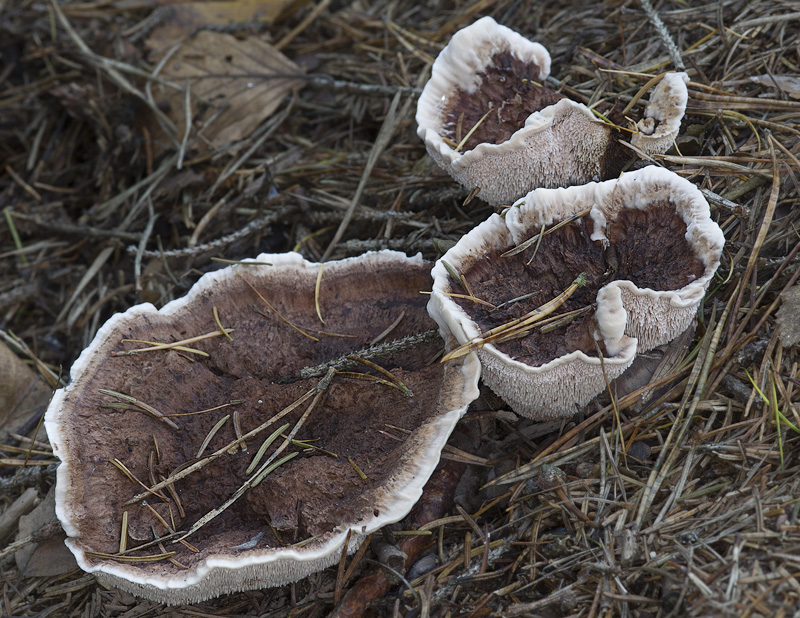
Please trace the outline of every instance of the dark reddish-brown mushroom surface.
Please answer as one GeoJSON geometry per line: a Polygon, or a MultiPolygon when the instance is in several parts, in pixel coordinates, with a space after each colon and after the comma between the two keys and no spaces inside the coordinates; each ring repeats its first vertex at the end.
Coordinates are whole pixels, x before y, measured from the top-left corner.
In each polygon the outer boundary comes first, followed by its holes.
{"type": "Polygon", "coordinates": [[[629,366],[635,355],[671,341],[691,324],[717,267],[725,240],[719,227],[710,218],[709,205],[691,183],[664,169],[650,167],[621,175],[619,179],[563,189],[536,189],[502,215],[495,214],[470,232],[445,254],[433,270],[434,284],[429,311],[445,331],[450,331],[459,343],[477,351],[483,365],[482,379],[518,413],[537,419],[567,416],[586,404],[629,366]],[[548,319],[539,323],[515,321],[540,317],[548,319]]]}
{"type": "MultiPolygon", "coordinates": [[[[464,298],[454,299],[478,325],[481,331],[485,332],[526,314],[561,294],[583,272],[586,276],[586,284],[578,288],[558,310],[559,315],[584,310],[575,317],[554,328],[534,329],[525,337],[498,344],[498,349],[533,366],[541,365],[577,349],[591,357],[596,357],[598,348],[592,335],[595,329],[594,307],[599,289],[613,281],[628,280],[640,288],[663,291],[680,289],[703,275],[705,267],[685,238],[687,225],[668,199],[664,199],[643,210],[626,208],[607,226],[608,247],[591,239],[595,224],[590,217],[584,216],[548,233],[518,254],[502,256],[515,248],[514,244],[492,250],[470,265],[463,274],[475,295],[489,304],[476,303],[464,298]]],[[[538,235],[537,227],[530,226],[531,237],[538,235]]],[[[450,285],[454,290],[460,284],[451,281],[450,285]]]]}
{"type": "Polygon", "coordinates": [[[473,92],[459,87],[447,102],[444,113],[444,127],[449,138],[458,145],[472,131],[461,149],[464,153],[483,143],[500,144],[506,142],[513,134],[524,126],[527,119],[531,114],[557,102],[566,96],[541,83],[541,68],[533,61],[525,61],[508,50],[494,53],[479,76],[479,81],[473,92]]]}
{"type": "Polygon", "coordinates": [[[338,560],[347,530],[352,528],[351,550],[370,531],[404,516],[416,500],[454,424],[476,393],[477,360],[451,367],[435,362],[444,345],[425,309],[431,264],[388,251],[323,266],[306,262],[297,255],[263,256],[254,264],[241,264],[204,277],[188,296],[157,312],[149,305],[138,306],[110,321],[73,368],[73,383],[55,399],[48,416],[48,432],[63,463],[59,473],[59,515],[70,537],[68,542],[84,568],[111,576],[113,583],[159,600],[174,602],[211,597],[223,592],[291,581],[338,560]],[[259,472],[248,469],[262,442],[285,424],[261,461],[283,445],[273,464],[285,461],[257,484],[253,482],[229,508],[220,508],[259,472]],[[170,486],[150,491],[157,483],[206,458],[204,464],[170,486]],[[283,416],[243,443],[232,443],[283,411],[283,416]],[[148,350],[149,345],[185,342],[179,346],[148,350]],[[337,374],[323,364],[339,359],[337,374]],[[120,556],[122,530],[127,551],[120,556]],[[349,354],[367,362],[345,361],[349,354]],[[154,539],[173,535],[159,545],[154,539]],[[163,590],[177,588],[174,598],[163,590]]]}
{"type": "Polygon", "coordinates": [[[416,117],[419,135],[434,161],[463,186],[491,205],[510,205],[535,188],[565,187],[614,178],[635,160],[634,151],[645,154],[661,154],[669,149],[678,133],[687,103],[687,75],[683,73],[665,73],[658,77],[642,119],[635,123],[623,108],[623,103],[598,101],[589,108],[589,99],[572,100],[573,91],[557,80],[548,82],[551,60],[546,48],[486,16],[456,33],[432,65],[431,76],[419,98],[416,117]]]}

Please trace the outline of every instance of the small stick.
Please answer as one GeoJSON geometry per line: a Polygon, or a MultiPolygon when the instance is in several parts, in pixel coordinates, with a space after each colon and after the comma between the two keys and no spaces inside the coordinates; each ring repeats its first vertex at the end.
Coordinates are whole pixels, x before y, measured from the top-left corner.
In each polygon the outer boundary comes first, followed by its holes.
{"type": "MultiPolygon", "coordinates": [[[[464,283],[459,272],[451,265],[446,261],[442,259],[441,262],[447,271],[451,278],[456,281],[463,287],[464,283]]],[[[464,288],[465,292],[469,293],[468,289],[464,288]]]]}
{"type": "Polygon", "coordinates": [[[274,431],[271,435],[266,438],[259,449],[254,456],[251,462],[245,472],[248,475],[252,473],[259,463],[266,451],[273,442],[289,427],[290,423],[286,423],[274,431]]]}
{"type": "MultiPolygon", "coordinates": [[[[469,300],[476,304],[480,304],[494,310],[498,309],[498,307],[489,302],[476,297],[464,294],[452,293],[443,293],[446,297],[459,298],[469,300]]],[[[431,295],[431,292],[422,291],[421,294],[431,295]]]]}
{"type": "Polygon", "coordinates": [[[370,345],[374,345],[378,343],[388,336],[400,323],[405,316],[405,309],[403,309],[397,319],[394,320],[390,326],[377,336],[370,342],[370,345]]]}
{"type": "Polygon", "coordinates": [[[547,225],[543,224],[540,232],[535,246],[532,255],[526,263],[526,267],[530,265],[537,254],[541,244],[541,242],[546,232],[546,226],[547,225]]]}
{"type": "Polygon", "coordinates": [[[647,81],[626,106],[620,114],[624,117],[636,104],[649,89],[657,84],[662,80],[666,73],[662,73],[653,77],[647,81]]]}
{"type": "Polygon", "coordinates": [[[342,548],[337,573],[334,595],[334,606],[338,605],[341,597],[341,592],[344,581],[347,551],[349,547],[352,529],[348,529],[343,547],[342,548]]]}
{"type": "Polygon", "coordinates": [[[119,547],[119,553],[121,554],[125,552],[127,547],[128,519],[128,510],[122,512],[122,516],[121,533],[119,547]]]}
{"type": "Polygon", "coordinates": [[[494,109],[489,109],[476,123],[458,144],[454,150],[458,152],[461,150],[469,139],[493,110],[494,109]]]}
{"type": "Polygon", "coordinates": [[[318,343],[319,340],[294,324],[286,318],[272,306],[260,292],[256,289],[254,285],[238,272],[238,269],[234,269],[235,274],[241,278],[268,308],[276,314],[280,320],[302,335],[318,343]]]}
{"type": "Polygon", "coordinates": [[[543,321],[539,324],[540,332],[547,333],[570,323],[579,317],[591,311],[593,307],[589,304],[588,306],[558,315],[543,321]]]}
{"type": "Polygon", "coordinates": [[[382,374],[383,375],[395,384],[408,396],[414,396],[410,389],[403,384],[394,374],[373,362],[359,357],[350,355],[345,357],[349,360],[352,360],[360,363],[382,374]]]}
{"type": "Polygon", "coordinates": [[[286,457],[270,468],[270,465],[277,457],[291,442],[297,432],[314,409],[329,386],[335,375],[335,370],[329,369],[325,377],[320,380],[313,391],[315,395],[307,409],[295,425],[285,441],[277,448],[257,472],[249,479],[222,505],[214,509],[202,517],[180,538],[172,543],[183,540],[198,530],[232,505],[249,489],[263,480],[264,476],[289,459],[286,457]]]}
{"type": "Polygon", "coordinates": [[[226,337],[229,341],[233,341],[233,339],[230,335],[228,330],[223,327],[220,320],[217,307],[213,305],[212,311],[215,322],[219,329],[220,333],[226,337]]]}
{"type": "Polygon", "coordinates": [[[266,468],[258,475],[252,480],[251,487],[253,488],[260,484],[266,476],[279,467],[285,463],[289,461],[295,457],[300,453],[296,452],[292,452],[279,460],[273,463],[266,468]]]}
{"type": "MultiPolygon", "coordinates": [[[[199,411],[180,413],[173,413],[163,415],[166,417],[173,418],[178,417],[191,416],[208,413],[209,412],[214,411],[233,405],[238,405],[244,403],[244,400],[231,400],[230,402],[199,411]]],[[[234,415],[236,415],[237,411],[234,411],[234,415]]]]}
{"type": "Polygon", "coordinates": [[[257,435],[262,431],[288,414],[316,393],[316,389],[310,389],[297,400],[254,429],[219,449],[202,460],[195,462],[173,474],[144,493],[138,494],[126,502],[124,506],[132,504],[143,499],[149,494],[170,485],[196,471],[215,460],[224,454],[230,449],[245,440],[257,435]]]}
{"type": "MultiPolygon", "coordinates": [[[[159,343],[139,340],[123,339],[122,342],[146,343],[152,347],[135,349],[124,351],[116,351],[111,353],[112,357],[125,356],[145,352],[168,349],[178,348],[207,339],[223,335],[227,335],[235,329],[225,329],[225,332],[216,331],[176,342],[164,344],[159,343]]],[[[207,353],[195,350],[190,348],[183,351],[208,355],[207,353]]]]}
{"type": "Polygon", "coordinates": [[[242,438],[242,433],[240,419],[239,411],[234,409],[233,415],[233,419],[234,431],[236,436],[240,441],[240,447],[243,451],[247,450],[246,442],[242,438]]]}
{"type": "Polygon", "coordinates": [[[360,468],[350,456],[347,457],[348,461],[352,467],[361,479],[365,481],[369,479],[367,476],[360,468]]]}
{"type": "Polygon", "coordinates": [[[641,5],[654,28],[664,43],[672,61],[676,68],[680,71],[685,71],[685,66],[680,51],[671,36],[667,28],[654,8],[649,0],[639,0],[641,5]]]}
{"type": "Polygon", "coordinates": [[[537,234],[515,247],[500,255],[503,257],[510,257],[522,252],[528,248],[533,244],[538,242],[543,235],[547,235],[576,220],[585,216],[591,212],[591,208],[587,208],[574,214],[559,222],[552,227],[537,234]]]}
{"type": "Polygon", "coordinates": [[[99,552],[85,551],[85,555],[92,558],[111,560],[126,563],[147,563],[161,561],[175,556],[177,552],[173,551],[149,556],[133,556],[109,554],[99,552]]]}
{"type": "Polygon", "coordinates": [[[321,282],[325,264],[321,262],[318,272],[315,285],[315,306],[318,318],[324,324],[326,324],[321,314],[319,299],[321,282]]]}
{"type": "Polygon", "coordinates": [[[124,474],[132,483],[137,484],[144,488],[147,492],[142,496],[153,495],[166,502],[169,500],[162,494],[157,493],[155,490],[151,490],[139,479],[117,458],[114,458],[108,461],[124,474]]]}
{"type": "MultiPolygon", "coordinates": [[[[175,503],[181,518],[185,518],[185,512],[183,508],[178,494],[173,484],[167,484],[166,488],[175,503]]],[[[162,482],[166,477],[161,476],[162,482]]]]}
{"type": "MultiPolygon", "coordinates": [[[[437,330],[428,330],[420,333],[416,333],[384,343],[380,343],[355,351],[354,354],[362,358],[373,358],[384,357],[423,345],[441,340],[437,330]]],[[[353,366],[354,361],[349,361],[345,355],[310,367],[303,368],[294,375],[279,380],[280,383],[285,383],[323,376],[330,367],[339,371],[353,366]]]]}
{"type": "Polygon", "coordinates": [[[400,386],[394,382],[380,378],[376,376],[364,373],[344,371],[337,371],[336,375],[341,377],[366,381],[368,381],[374,384],[378,384],[393,388],[399,391],[404,392],[400,386]]]}

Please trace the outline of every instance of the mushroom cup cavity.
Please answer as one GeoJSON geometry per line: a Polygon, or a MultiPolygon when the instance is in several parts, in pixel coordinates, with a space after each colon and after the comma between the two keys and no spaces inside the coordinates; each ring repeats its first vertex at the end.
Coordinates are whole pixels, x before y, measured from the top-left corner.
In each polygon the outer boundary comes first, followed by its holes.
{"type": "Polygon", "coordinates": [[[309,263],[297,254],[262,255],[253,262],[204,275],[186,296],[157,310],[151,305],[138,305],[108,321],[73,366],[71,384],[57,392],[46,414],[46,427],[59,459],[56,512],[69,537],[67,542],[82,568],[108,583],[145,597],[170,604],[194,602],[232,592],[289,583],[338,562],[349,532],[349,551],[354,551],[369,533],[404,517],[419,497],[457,420],[477,394],[479,363],[473,354],[449,368],[433,361],[444,346],[425,310],[425,297],[418,293],[429,285],[430,264],[388,250],[323,265],[309,263]],[[286,423],[261,462],[286,443],[275,463],[291,456],[227,508],[185,539],[191,546],[175,542],[175,537],[152,543],[172,530],[186,532],[258,473],[246,471],[263,442],[286,423]],[[214,453],[215,458],[182,479],[131,504],[124,504],[144,489],[111,462],[115,460],[147,487],[214,453]],[[351,362],[328,381],[324,366],[311,376],[302,371],[354,353],[390,371],[391,378],[361,363],[351,362]],[[170,343],[206,334],[211,336],[177,347],[129,354],[149,342],[170,343]],[[297,401],[302,403],[241,444],[230,445],[297,401]],[[177,429],[142,409],[140,403],[166,414],[202,413],[169,417],[177,429]],[[123,516],[127,518],[126,555],[119,557],[123,516]],[[222,423],[200,455],[201,444],[222,423]],[[307,412],[295,436],[289,434],[307,412]],[[129,561],[149,556],[152,561],[129,561]]]}
{"type": "MultiPolygon", "coordinates": [[[[546,49],[487,17],[456,33],[434,63],[431,77],[420,97],[417,110],[418,133],[432,158],[457,181],[492,205],[510,204],[537,187],[554,188],[607,179],[616,176],[629,158],[629,151],[619,144],[620,132],[601,120],[587,107],[546,86],[545,81],[550,71],[550,57],[546,49]]],[[[637,129],[641,134],[634,144],[648,154],[665,152],[672,144],[685,110],[687,95],[685,74],[667,74],[655,89],[637,129]]]]}
{"type": "Polygon", "coordinates": [[[541,308],[564,292],[583,272],[587,284],[574,290],[563,305],[517,339],[483,345],[477,352],[483,366],[482,379],[519,413],[537,420],[570,415],[584,406],[629,366],[636,354],[672,340],[690,325],[718,264],[724,241],[720,228],[710,219],[708,205],[695,187],[671,172],[650,166],[614,180],[563,189],[536,189],[503,215],[493,215],[461,239],[433,268],[433,292],[427,308],[443,332],[452,334],[459,344],[486,337],[488,332],[541,308]],[[514,255],[502,255],[525,243],[528,247],[514,255]],[[454,279],[453,272],[466,279],[466,287],[454,279]],[[479,302],[464,298],[471,293],[479,302]]]}

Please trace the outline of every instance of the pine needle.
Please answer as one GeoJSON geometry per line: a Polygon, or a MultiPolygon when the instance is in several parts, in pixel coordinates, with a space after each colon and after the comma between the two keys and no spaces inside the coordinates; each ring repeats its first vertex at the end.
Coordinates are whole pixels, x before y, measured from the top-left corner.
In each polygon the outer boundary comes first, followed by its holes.
{"type": "Polygon", "coordinates": [[[523,316],[493,329],[481,336],[475,338],[444,355],[441,362],[443,362],[464,356],[473,351],[481,349],[484,345],[519,336],[531,329],[529,327],[555,311],[566,302],[577,289],[586,285],[586,273],[581,273],[561,294],[539,307],[529,312],[523,316]]]}

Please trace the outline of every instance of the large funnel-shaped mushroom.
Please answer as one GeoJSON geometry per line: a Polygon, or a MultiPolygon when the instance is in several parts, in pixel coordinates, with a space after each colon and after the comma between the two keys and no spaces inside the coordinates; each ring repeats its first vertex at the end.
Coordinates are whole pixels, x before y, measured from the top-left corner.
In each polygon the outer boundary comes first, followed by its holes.
{"type": "MultiPolygon", "coordinates": [[[[550,57],[545,48],[498,24],[491,17],[485,17],[455,34],[433,65],[431,78],[420,96],[417,111],[418,132],[433,159],[455,179],[491,205],[510,204],[537,187],[561,187],[616,177],[629,155],[628,150],[618,144],[620,133],[611,125],[604,122],[587,107],[544,85],[550,71],[550,57]]],[[[648,154],[665,152],[671,145],[685,110],[687,95],[684,74],[668,74],[654,91],[637,130],[643,133],[634,144],[648,154]]]]}
{"type": "Polygon", "coordinates": [[[631,363],[637,349],[646,350],[671,340],[689,326],[718,263],[724,241],[720,228],[710,219],[708,205],[691,183],[666,170],[652,167],[622,175],[620,179],[564,189],[537,189],[503,216],[495,215],[462,238],[433,268],[434,286],[429,311],[444,332],[450,333],[461,343],[487,341],[477,353],[483,364],[483,380],[521,414],[537,419],[568,415],[586,404],[631,363]],[[574,290],[559,308],[523,332],[519,338],[493,343],[490,333],[516,319],[531,314],[567,291],[582,272],[587,284],[574,290]]]}
{"type": "Polygon", "coordinates": [[[323,265],[309,263],[296,254],[269,255],[204,276],[186,296],[159,309],[143,304],[111,319],[72,367],[72,383],[56,393],[45,418],[49,437],[58,456],[57,511],[81,567],[109,583],[154,600],[170,603],[193,602],[230,592],[288,583],[337,562],[349,531],[351,552],[369,533],[404,516],[418,498],[455,423],[477,395],[478,362],[474,355],[449,368],[434,362],[443,345],[418,293],[429,285],[430,264],[393,252],[381,252],[323,265]],[[346,362],[345,355],[353,355],[382,367],[386,374],[365,362],[346,362]],[[156,488],[161,479],[182,477],[169,487],[156,488]],[[333,374],[324,363],[337,359],[339,373],[333,374]],[[256,452],[266,443],[266,454],[255,464],[256,452]],[[256,476],[277,465],[259,484],[256,476]]]}

